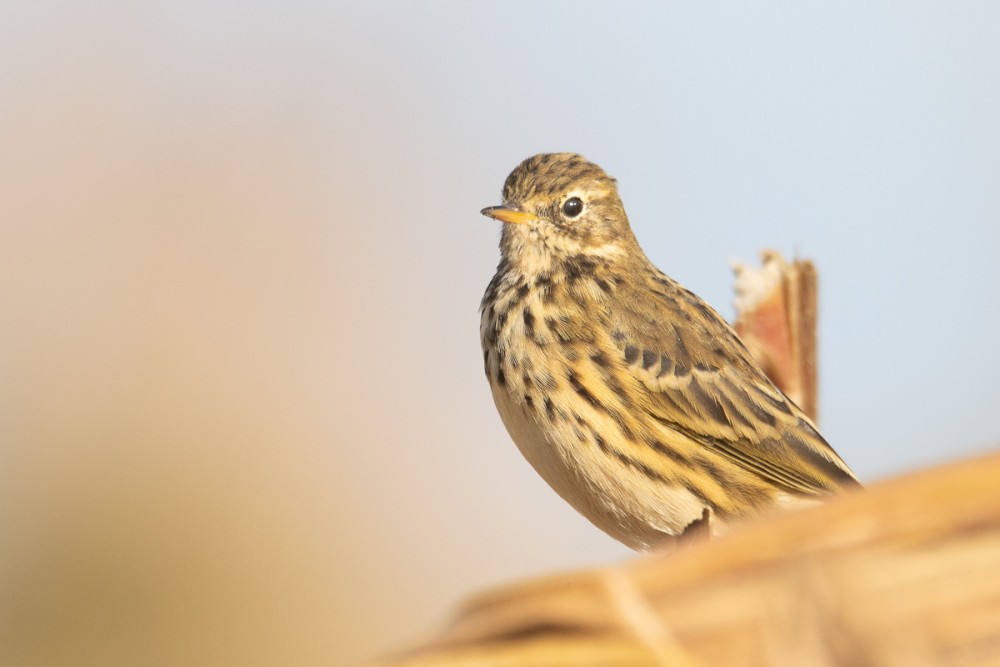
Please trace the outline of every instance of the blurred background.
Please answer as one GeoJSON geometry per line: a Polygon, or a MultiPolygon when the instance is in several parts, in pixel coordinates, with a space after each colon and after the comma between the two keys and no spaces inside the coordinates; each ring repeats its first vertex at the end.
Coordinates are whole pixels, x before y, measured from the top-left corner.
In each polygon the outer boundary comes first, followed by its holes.
{"type": "Polygon", "coordinates": [[[0,1],[0,651],[3,664],[343,664],[391,651],[440,626],[464,594],[520,577],[626,559],[630,553],[574,513],[524,463],[496,415],[481,366],[477,306],[497,263],[498,224],[480,216],[518,161],[540,151],[580,151],[615,175],[638,237],[655,263],[731,317],[731,259],[754,260],[764,246],[815,260],[820,273],[820,391],[822,431],[865,482],[996,447],[1000,348],[1000,5],[989,2],[890,2],[619,5],[588,3],[48,2],[0,1]]]}

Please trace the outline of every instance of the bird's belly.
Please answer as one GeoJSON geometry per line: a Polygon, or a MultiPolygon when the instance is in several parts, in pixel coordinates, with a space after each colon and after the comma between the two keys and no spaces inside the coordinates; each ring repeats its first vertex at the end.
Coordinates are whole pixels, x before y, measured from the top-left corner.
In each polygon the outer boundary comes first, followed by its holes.
{"type": "Polygon", "coordinates": [[[687,489],[650,478],[613,455],[606,446],[603,450],[586,430],[574,427],[575,416],[590,422],[600,424],[601,414],[578,414],[582,407],[576,404],[574,415],[565,420],[559,417],[560,405],[554,394],[546,398],[554,403],[552,410],[557,416],[552,420],[545,418],[545,408],[538,409],[544,399],[536,396],[530,406],[514,398],[519,395],[507,387],[492,385],[493,397],[505,426],[524,457],[558,494],[600,529],[632,548],[640,549],[653,547],[668,537],[679,535],[689,524],[702,516],[704,504],[687,489]]]}

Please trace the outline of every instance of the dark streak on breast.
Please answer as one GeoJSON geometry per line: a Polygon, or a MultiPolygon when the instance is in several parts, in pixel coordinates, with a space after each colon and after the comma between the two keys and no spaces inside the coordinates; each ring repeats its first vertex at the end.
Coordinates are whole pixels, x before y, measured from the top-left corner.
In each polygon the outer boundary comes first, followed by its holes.
{"type": "Polygon", "coordinates": [[[555,411],[554,406],[550,398],[546,396],[543,400],[543,404],[546,415],[550,421],[555,421],[555,417],[556,415],[555,411]]]}
{"type": "Polygon", "coordinates": [[[569,371],[567,374],[567,378],[575,392],[592,406],[600,409],[604,409],[602,404],[598,400],[581,382],[575,372],[569,371]]]}
{"type": "Polygon", "coordinates": [[[525,335],[531,339],[534,335],[534,326],[535,318],[529,307],[525,307],[523,311],[523,318],[525,335]]]}

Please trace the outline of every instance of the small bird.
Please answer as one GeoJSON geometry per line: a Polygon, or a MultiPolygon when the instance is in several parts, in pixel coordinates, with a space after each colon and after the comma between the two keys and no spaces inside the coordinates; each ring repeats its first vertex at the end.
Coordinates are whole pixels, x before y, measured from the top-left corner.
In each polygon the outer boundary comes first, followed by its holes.
{"type": "Polygon", "coordinates": [[[727,526],[778,507],[811,501],[859,484],[852,472],[819,433],[811,420],[768,379],[727,322],[700,298],[658,270],[643,253],[631,229],[614,180],[598,166],[571,152],[531,156],[514,169],[504,184],[501,205],[483,209],[482,214],[503,222],[500,263],[481,303],[481,332],[485,369],[500,416],[521,453],[558,494],[603,531],[634,549],[650,549],[708,518],[712,534],[723,534],[727,526]]]}

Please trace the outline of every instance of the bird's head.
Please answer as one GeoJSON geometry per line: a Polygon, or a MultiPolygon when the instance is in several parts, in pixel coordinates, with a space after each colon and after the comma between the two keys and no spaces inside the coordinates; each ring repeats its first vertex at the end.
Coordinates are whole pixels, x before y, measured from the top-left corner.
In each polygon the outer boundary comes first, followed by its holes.
{"type": "Polygon", "coordinates": [[[617,191],[616,181],[600,167],[573,153],[551,153],[536,155],[525,160],[507,177],[503,190],[503,204],[482,209],[483,214],[506,223],[502,232],[501,249],[505,259],[528,268],[530,264],[540,271],[561,260],[582,255],[611,259],[640,253],[617,191]]]}

